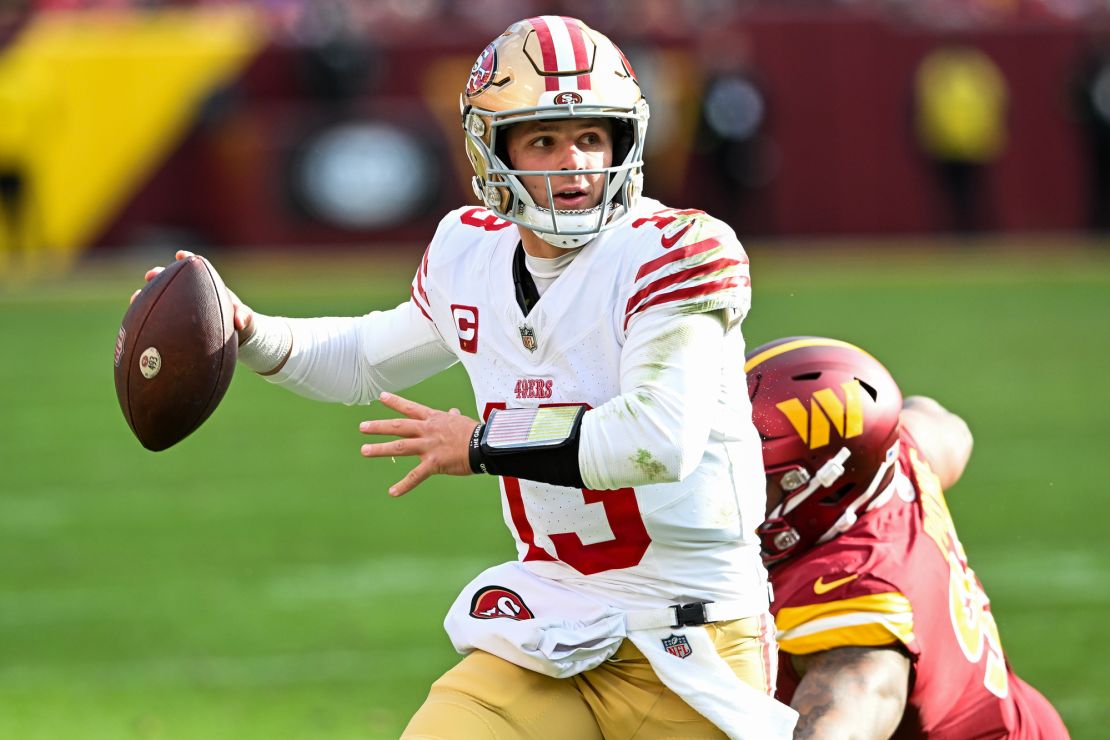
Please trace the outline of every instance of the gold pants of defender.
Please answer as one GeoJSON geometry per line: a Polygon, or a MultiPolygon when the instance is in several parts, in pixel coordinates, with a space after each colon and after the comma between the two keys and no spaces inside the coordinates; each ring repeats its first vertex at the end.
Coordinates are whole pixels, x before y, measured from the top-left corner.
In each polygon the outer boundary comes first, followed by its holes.
{"type": "MultiPolygon", "coordinates": [[[[726,736],[682,699],[661,683],[644,655],[627,639],[612,658],[593,670],[561,680],[524,669],[488,653],[472,652],[434,683],[424,704],[412,718],[402,737],[408,740],[468,740],[533,738],[547,740],[632,739],[641,740],[722,738],[726,736]]],[[[705,626],[719,652],[740,679],[768,695],[772,694],[777,666],[771,616],[765,615],[705,626]]]]}

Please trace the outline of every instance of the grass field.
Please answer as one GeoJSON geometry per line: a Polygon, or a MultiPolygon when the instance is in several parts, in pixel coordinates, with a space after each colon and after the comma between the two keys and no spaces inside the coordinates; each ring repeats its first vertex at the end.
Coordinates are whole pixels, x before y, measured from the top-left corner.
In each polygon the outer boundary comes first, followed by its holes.
{"type": "MultiPolygon", "coordinates": [[[[384,493],[406,466],[359,458],[357,422],[380,411],[314,403],[280,391],[241,369],[221,407],[201,430],[167,453],[149,454],[132,438],[116,403],[111,379],[113,342],[127,299],[150,260],[86,264],[68,278],[0,288],[0,462],[0,737],[24,740],[358,738],[395,738],[435,677],[457,659],[441,629],[442,616],[461,585],[485,566],[514,556],[491,480],[440,478],[397,501],[384,493]]],[[[1110,500],[1102,466],[1110,456],[1110,249],[1047,239],[1008,250],[994,245],[756,245],[752,250],[756,304],[745,330],[751,346],[785,334],[829,334],[862,344],[887,363],[908,393],[931,394],[968,418],[978,442],[971,466],[949,499],[971,561],[991,595],[1007,652],[1016,669],[1055,702],[1077,738],[1103,737],[1110,722],[1110,640],[1104,627],[1110,606],[1110,500]]],[[[301,261],[213,257],[231,285],[260,311],[293,315],[350,314],[390,306],[404,298],[418,252],[396,260],[325,256],[301,261]]],[[[465,377],[456,369],[412,391],[422,402],[474,411],[465,377]]]]}

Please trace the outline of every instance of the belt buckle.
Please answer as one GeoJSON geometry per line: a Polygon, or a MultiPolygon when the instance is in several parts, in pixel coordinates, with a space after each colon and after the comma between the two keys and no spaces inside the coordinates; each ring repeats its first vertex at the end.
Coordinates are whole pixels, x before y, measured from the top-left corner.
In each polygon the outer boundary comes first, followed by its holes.
{"type": "Polygon", "coordinates": [[[675,605],[671,607],[674,611],[674,615],[675,623],[671,626],[675,628],[686,626],[698,626],[706,624],[708,622],[705,610],[706,604],[701,602],[694,603],[675,605]]]}

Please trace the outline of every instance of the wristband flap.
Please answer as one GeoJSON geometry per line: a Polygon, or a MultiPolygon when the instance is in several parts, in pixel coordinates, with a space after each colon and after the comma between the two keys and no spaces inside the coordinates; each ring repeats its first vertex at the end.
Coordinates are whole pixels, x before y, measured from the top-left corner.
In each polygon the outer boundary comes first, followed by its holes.
{"type": "Polygon", "coordinates": [[[533,449],[554,449],[565,445],[575,436],[586,407],[581,405],[496,410],[492,411],[483,430],[481,442],[482,451],[488,454],[533,449]]]}

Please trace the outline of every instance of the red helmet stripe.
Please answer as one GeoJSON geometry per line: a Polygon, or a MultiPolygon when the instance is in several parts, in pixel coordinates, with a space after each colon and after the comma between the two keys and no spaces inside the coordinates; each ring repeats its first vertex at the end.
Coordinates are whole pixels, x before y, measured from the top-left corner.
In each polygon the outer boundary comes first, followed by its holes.
{"type": "MultiPolygon", "coordinates": [[[[575,66],[576,70],[588,69],[590,65],[587,53],[583,31],[577,20],[564,16],[563,20],[569,33],[573,50],[575,66]]],[[[578,90],[591,90],[591,79],[589,73],[577,76],[578,90]]]]}
{"type": "MultiPolygon", "coordinates": [[[[541,50],[544,72],[550,74],[559,70],[554,40],[550,28],[542,16],[528,19],[536,33],[541,50]]],[[[557,77],[551,76],[545,76],[545,90],[550,91],[559,91],[559,81],[557,77]]]]}

